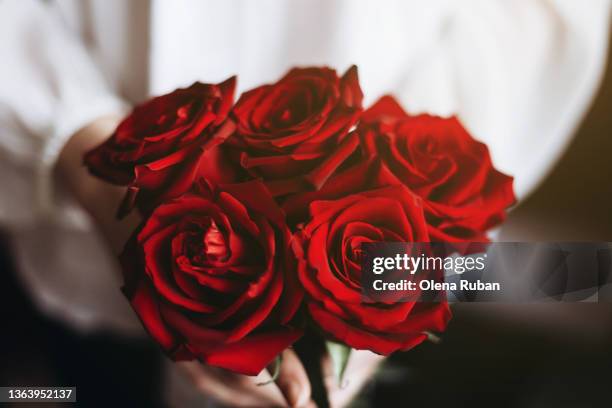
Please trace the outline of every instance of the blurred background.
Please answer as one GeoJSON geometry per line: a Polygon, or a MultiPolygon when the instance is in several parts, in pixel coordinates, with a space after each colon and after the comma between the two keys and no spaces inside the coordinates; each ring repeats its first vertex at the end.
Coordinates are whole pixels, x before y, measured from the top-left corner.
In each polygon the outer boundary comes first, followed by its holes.
{"type": "MultiPolygon", "coordinates": [[[[355,405],[360,406],[406,406],[447,407],[612,407],[612,303],[573,304],[494,305],[482,303],[454,305],[454,316],[440,344],[424,344],[411,351],[391,358],[377,377],[366,386],[355,405]]],[[[51,321],[36,310],[14,271],[10,245],[6,237],[0,237],[0,269],[3,273],[0,288],[0,313],[2,324],[0,339],[0,385],[75,385],[78,389],[78,406],[89,407],[116,406],[120,399],[123,406],[162,407],[163,357],[151,341],[128,339],[102,332],[84,336],[56,321],[51,321]]],[[[609,60],[603,84],[589,112],[564,155],[541,185],[509,215],[508,221],[499,232],[499,241],[612,241],[612,66],[609,60]]]]}

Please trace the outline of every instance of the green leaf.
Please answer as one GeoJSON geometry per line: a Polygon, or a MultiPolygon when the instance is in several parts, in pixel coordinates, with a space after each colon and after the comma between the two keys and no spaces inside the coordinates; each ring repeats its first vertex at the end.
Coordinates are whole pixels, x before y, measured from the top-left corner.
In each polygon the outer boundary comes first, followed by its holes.
{"type": "Polygon", "coordinates": [[[433,333],[428,331],[424,331],[423,334],[425,334],[427,336],[427,340],[435,344],[439,344],[442,341],[440,337],[433,333]]]}
{"type": "Polygon", "coordinates": [[[280,372],[280,369],[282,361],[282,354],[278,354],[275,358],[273,364],[274,364],[272,369],[270,372],[271,379],[266,381],[260,382],[255,385],[259,386],[264,386],[274,382],[278,377],[280,372]]]}
{"type": "Polygon", "coordinates": [[[330,341],[326,341],[326,347],[331,359],[334,371],[334,374],[338,383],[339,387],[343,387],[343,381],[344,375],[350,355],[352,350],[349,346],[339,343],[330,341]]]}

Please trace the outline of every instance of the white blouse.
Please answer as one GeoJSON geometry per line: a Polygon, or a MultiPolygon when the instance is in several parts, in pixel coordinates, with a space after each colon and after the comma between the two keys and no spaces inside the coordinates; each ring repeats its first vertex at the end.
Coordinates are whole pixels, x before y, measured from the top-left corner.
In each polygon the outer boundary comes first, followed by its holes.
{"type": "Polygon", "coordinates": [[[81,328],[112,328],[130,331],[140,326],[120,293],[115,263],[80,208],[61,192],[61,183],[51,183],[51,170],[66,139],[82,126],[100,115],[125,111],[133,103],[195,81],[216,82],[237,73],[240,91],[277,79],[290,67],[298,65],[328,65],[342,71],[355,62],[359,67],[360,79],[368,105],[384,93],[394,93],[410,111],[459,115],[475,136],[489,144],[497,167],[516,177],[516,191],[521,198],[534,188],[558,158],[592,99],[602,76],[608,39],[610,0],[384,0],[225,0],[221,1],[119,0],[1,0],[0,5],[0,223],[10,231],[23,280],[42,309],[81,328]]]}

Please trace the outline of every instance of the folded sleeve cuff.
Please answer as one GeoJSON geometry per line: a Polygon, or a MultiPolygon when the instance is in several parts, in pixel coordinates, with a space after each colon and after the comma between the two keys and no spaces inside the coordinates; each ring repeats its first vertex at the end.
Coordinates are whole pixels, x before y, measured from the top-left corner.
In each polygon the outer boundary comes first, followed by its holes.
{"type": "Polygon", "coordinates": [[[125,115],[129,106],[122,100],[112,95],[106,95],[92,102],[88,101],[77,107],[73,106],[60,109],[50,136],[43,145],[41,158],[36,170],[36,212],[39,217],[47,219],[55,219],[59,209],[57,203],[56,190],[54,186],[53,170],[61,151],[72,135],[95,119],[112,114],[125,115]]]}

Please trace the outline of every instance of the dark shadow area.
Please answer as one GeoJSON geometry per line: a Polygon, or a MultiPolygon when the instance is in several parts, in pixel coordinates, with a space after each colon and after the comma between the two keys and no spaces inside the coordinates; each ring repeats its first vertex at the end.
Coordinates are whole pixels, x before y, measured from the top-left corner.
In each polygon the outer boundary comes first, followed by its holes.
{"type": "MultiPolygon", "coordinates": [[[[87,336],[83,336],[41,315],[30,301],[15,275],[6,240],[0,237],[0,268],[2,279],[0,286],[0,320],[2,324],[0,339],[0,383],[4,386],[64,386],[73,385],[77,387],[78,404],[62,404],[66,406],[93,407],[162,407],[161,386],[161,355],[156,345],[146,340],[138,341],[121,339],[114,335],[101,333],[87,336]]],[[[17,403],[18,407],[36,406],[28,403],[17,403]]],[[[44,407],[54,406],[45,402],[44,407]]]]}

